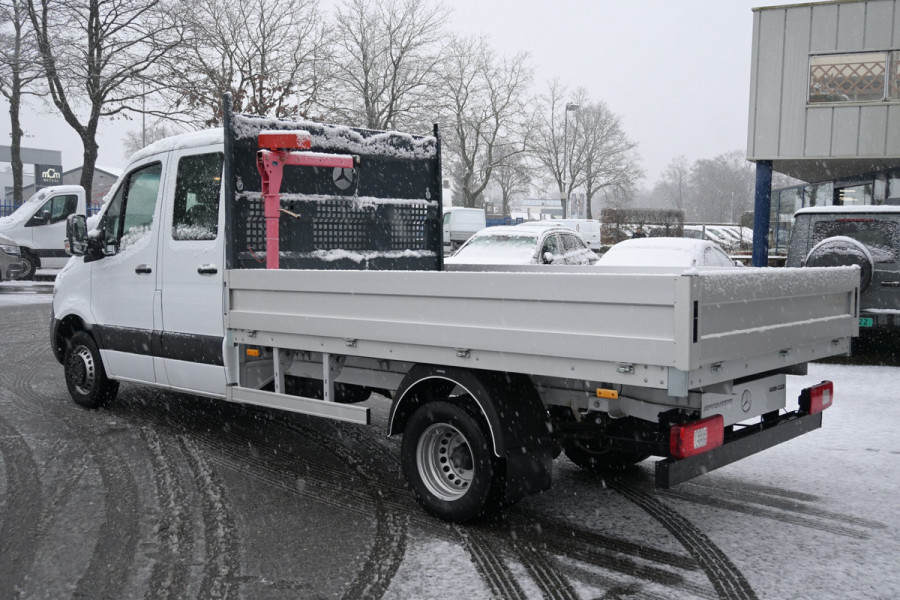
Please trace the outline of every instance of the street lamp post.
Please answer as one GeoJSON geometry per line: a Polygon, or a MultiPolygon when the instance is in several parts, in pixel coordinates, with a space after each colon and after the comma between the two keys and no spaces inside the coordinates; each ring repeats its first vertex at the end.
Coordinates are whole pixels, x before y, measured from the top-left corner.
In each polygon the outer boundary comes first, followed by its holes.
{"type": "Polygon", "coordinates": [[[562,189],[560,193],[560,199],[563,206],[563,216],[564,218],[568,217],[568,191],[566,178],[567,174],[567,150],[568,146],[567,139],[567,128],[568,114],[570,111],[575,112],[580,108],[580,105],[576,103],[567,103],[565,106],[564,131],[564,138],[563,142],[564,148],[564,154],[562,174],[562,189]]]}

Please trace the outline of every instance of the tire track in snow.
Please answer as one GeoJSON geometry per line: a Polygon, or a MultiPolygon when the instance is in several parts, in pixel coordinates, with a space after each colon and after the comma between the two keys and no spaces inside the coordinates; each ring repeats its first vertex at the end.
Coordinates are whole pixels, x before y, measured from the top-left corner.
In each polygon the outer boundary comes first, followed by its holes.
{"type": "Polygon", "coordinates": [[[5,467],[7,492],[0,516],[0,588],[0,598],[12,598],[17,596],[23,581],[35,559],[37,548],[37,538],[34,534],[41,519],[44,499],[42,493],[38,467],[30,448],[17,430],[0,415],[0,451],[5,467]]]}
{"type": "Polygon", "coordinates": [[[365,487],[375,507],[376,530],[374,543],[361,569],[345,591],[342,597],[348,600],[364,597],[379,598],[384,595],[403,560],[407,547],[408,519],[396,511],[385,500],[394,496],[393,491],[382,485],[383,477],[378,476],[387,466],[396,462],[395,456],[378,444],[373,444],[370,432],[361,432],[359,426],[329,422],[330,435],[323,435],[320,429],[301,425],[295,420],[288,421],[286,417],[280,417],[276,420],[287,430],[312,440],[342,460],[365,481],[365,487]],[[356,450],[355,445],[367,447],[369,451],[364,453],[356,450]],[[350,438],[348,444],[345,440],[345,436],[350,438]],[[341,435],[336,435],[339,428],[341,435]]]}
{"type": "MultiPolygon", "coordinates": [[[[103,492],[103,519],[86,569],[75,585],[74,597],[108,598],[119,597],[133,570],[138,538],[138,498],[137,487],[128,465],[117,447],[120,430],[115,428],[100,435],[94,430],[86,430],[70,417],[71,405],[50,401],[33,387],[37,382],[45,383],[46,378],[43,372],[46,364],[56,364],[48,344],[38,345],[33,341],[20,356],[19,362],[28,366],[15,378],[12,390],[17,397],[24,400],[32,413],[52,418],[58,427],[69,431],[85,447],[88,460],[97,467],[103,492]]],[[[42,521],[47,522],[54,516],[47,514],[42,521]]]]}
{"type": "Polygon", "coordinates": [[[482,578],[495,598],[502,598],[508,600],[527,600],[527,596],[515,577],[508,569],[503,561],[501,552],[490,535],[485,533],[474,526],[464,528],[458,525],[453,525],[452,528],[462,541],[464,546],[472,558],[476,570],[482,578]]]}
{"type": "Polygon", "coordinates": [[[627,499],[642,509],[655,519],[675,537],[695,559],[710,580],[722,600],[756,600],[757,596],[746,579],[728,557],[705,535],[686,519],[649,494],[620,479],[610,479],[608,484],[627,499]]]}
{"type": "Polygon", "coordinates": [[[855,527],[867,530],[887,528],[885,524],[868,519],[825,510],[810,504],[820,499],[812,495],[809,500],[802,502],[757,492],[743,492],[729,487],[699,486],[687,483],[677,489],[656,491],[658,495],[702,505],[705,505],[759,517],[772,519],[858,539],[868,539],[870,534],[855,527]],[[701,493],[689,492],[693,488],[701,493]]]}
{"type": "Polygon", "coordinates": [[[238,596],[238,587],[239,565],[237,558],[237,544],[234,524],[224,490],[215,473],[200,450],[188,436],[178,436],[179,446],[189,461],[202,502],[203,519],[205,530],[205,553],[203,567],[203,576],[198,597],[203,598],[232,598],[238,596]]]}
{"type": "Polygon", "coordinates": [[[191,504],[175,467],[174,447],[164,442],[152,428],[145,425],[140,427],[140,432],[148,448],[153,468],[159,513],[157,526],[159,549],[155,556],[148,586],[147,598],[176,599],[188,597],[190,576],[188,568],[192,561],[195,534],[188,510],[191,504]]]}
{"type": "MultiPolygon", "coordinates": [[[[537,525],[534,520],[520,519],[511,534],[540,547],[545,555],[569,559],[608,571],[629,576],[644,582],[657,584],[703,597],[707,590],[688,581],[680,572],[695,572],[699,570],[697,562],[691,558],[582,530],[574,529],[567,525],[546,520],[537,525]]],[[[557,569],[563,573],[572,571],[569,567],[554,559],[557,569]]],[[[614,585],[620,585],[621,581],[610,579],[614,585]]]]}
{"type": "MultiPolygon", "coordinates": [[[[408,517],[395,510],[397,490],[384,484],[378,476],[385,468],[377,462],[385,456],[377,447],[373,452],[362,453],[347,445],[347,431],[324,433],[319,429],[335,425],[316,420],[317,428],[303,426],[285,415],[252,407],[228,406],[235,416],[250,417],[265,421],[257,426],[295,436],[301,436],[333,454],[366,480],[347,482],[347,470],[325,467],[314,462],[305,462],[290,453],[280,452],[275,447],[259,443],[258,439],[238,433],[236,427],[223,426],[223,418],[218,418],[189,401],[169,404],[169,410],[135,403],[123,408],[148,421],[166,425],[188,436],[205,449],[213,452],[208,460],[299,496],[371,519],[375,517],[375,540],[367,558],[354,580],[348,586],[345,598],[380,597],[388,587],[405,554],[408,517]],[[313,485],[293,486],[284,481],[288,473],[313,485]],[[248,444],[252,444],[253,452],[247,452],[248,444]],[[297,469],[299,463],[304,467],[302,473],[297,469]]],[[[229,417],[224,415],[226,425],[229,417]]]]}

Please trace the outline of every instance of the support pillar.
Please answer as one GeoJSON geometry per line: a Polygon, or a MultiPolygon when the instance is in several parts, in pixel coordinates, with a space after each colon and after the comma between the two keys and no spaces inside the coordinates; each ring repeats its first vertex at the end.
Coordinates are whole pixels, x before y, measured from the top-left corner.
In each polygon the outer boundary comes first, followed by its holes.
{"type": "Polygon", "coordinates": [[[770,221],[771,195],[773,166],[772,161],[761,160],[756,162],[756,177],[752,261],[752,267],[763,267],[768,265],[768,236],[770,221]]]}

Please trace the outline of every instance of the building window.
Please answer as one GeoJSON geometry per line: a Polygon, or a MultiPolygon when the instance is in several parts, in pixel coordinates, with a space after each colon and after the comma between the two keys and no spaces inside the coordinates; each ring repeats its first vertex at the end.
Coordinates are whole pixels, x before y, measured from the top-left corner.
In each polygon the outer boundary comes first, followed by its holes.
{"type": "MultiPolygon", "coordinates": [[[[858,53],[811,56],[809,70],[809,103],[863,102],[882,101],[886,99],[886,78],[889,58],[900,58],[900,52],[868,52],[858,53]]],[[[891,99],[900,99],[900,72],[892,63],[890,73],[891,99]]]]}

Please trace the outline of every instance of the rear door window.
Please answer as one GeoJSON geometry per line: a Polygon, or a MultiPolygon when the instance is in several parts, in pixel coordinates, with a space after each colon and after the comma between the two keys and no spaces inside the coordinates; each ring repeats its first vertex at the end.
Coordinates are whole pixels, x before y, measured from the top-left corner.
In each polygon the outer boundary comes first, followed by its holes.
{"type": "Polygon", "coordinates": [[[897,254],[900,243],[900,224],[893,221],[879,220],[869,217],[851,217],[830,221],[820,221],[814,224],[812,246],[829,237],[842,236],[849,237],[858,241],[867,247],[875,261],[881,263],[895,262],[898,258],[897,254]]]}

